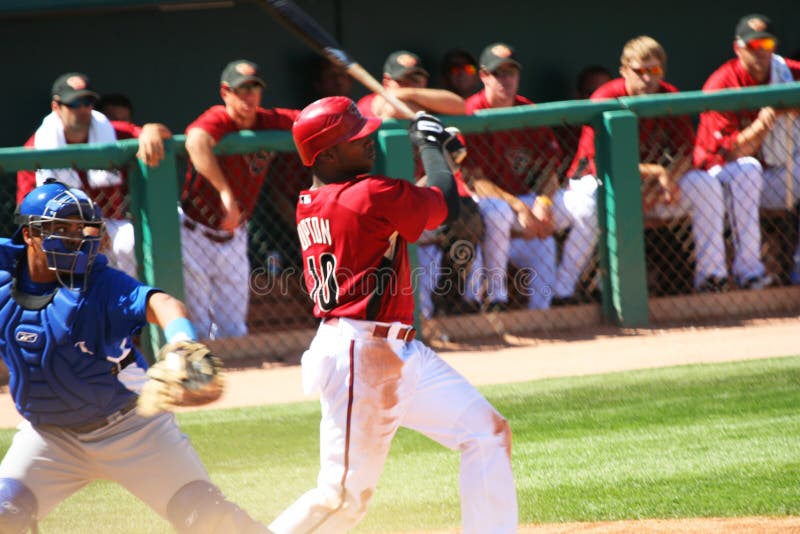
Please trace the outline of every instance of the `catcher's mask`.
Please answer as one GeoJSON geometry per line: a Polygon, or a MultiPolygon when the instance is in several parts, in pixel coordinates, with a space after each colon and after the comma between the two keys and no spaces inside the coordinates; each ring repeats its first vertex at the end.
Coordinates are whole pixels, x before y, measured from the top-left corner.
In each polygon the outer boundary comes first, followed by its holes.
{"type": "Polygon", "coordinates": [[[105,229],[100,209],[84,191],[68,187],[62,183],[49,179],[41,186],[30,192],[18,207],[15,216],[15,222],[20,225],[13,237],[14,242],[22,243],[22,228],[27,227],[33,236],[41,237],[41,248],[46,256],[49,269],[56,271],[58,280],[61,285],[70,289],[77,289],[88,275],[98,252],[105,229]]]}

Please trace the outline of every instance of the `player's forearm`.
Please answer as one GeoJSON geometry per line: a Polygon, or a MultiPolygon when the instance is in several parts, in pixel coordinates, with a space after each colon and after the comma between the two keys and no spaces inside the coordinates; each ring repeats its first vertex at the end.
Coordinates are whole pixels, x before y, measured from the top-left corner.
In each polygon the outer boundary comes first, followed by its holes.
{"type": "Polygon", "coordinates": [[[209,134],[202,130],[197,129],[193,129],[188,132],[186,143],[186,148],[191,160],[192,164],[199,173],[208,180],[215,189],[221,194],[230,193],[230,187],[220,165],[216,156],[213,152],[215,141],[209,134]]]}
{"type": "Polygon", "coordinates": [[[431,145],[420,147],[420,156],[427,178],[427,183],[428,187],[435,187],[441,190],[444,196],[448,209],[448,215],[444,223],[449,223],[455,220],[458,216],[460,209],[460,201],[458,192],[452,172],[446,162],[443,155],[440,147],[431,145]]]}
{"type": "Polygon", "coordinates": [[[519,200],[516,196],[506,191],[493,182],[486,178],[478,178],[476,177],[474,181],[474,187],[475,191],[479,197],[488,198],[498,198],[503,200],[511,206],[514,211],[518,211],[525,207],[523,202],[519,200]]]}
{"type": "Polygon", "coordinates": [[[466,113],[465,100],[455,93],[443,89],[421,88],[398,88],[396,91],[396,96],[405,102],[413,104],[431,113],[438,114],[461,115],[466,113]]]}
{"type": "Polygon", "coordinates": [[[175,319],[187,317],[187,311],[185,305],[179,300],[164,292],[154,292],[148,298],[146,318],[149,323],[157,324],[163,328],[175,319]]]}
{"type": "Polygon", "coordinates": [[[692,154],[690,152],[673,162],[673,164],[668,169],[669,174],[672,179],[672,181],[677,183],[693,166],[692,154]]]}
{"type": "Polygon", "coordinates": [[[762,121],[757,119],[747,127],[739,132],[728,154],[730,161],[741,157],[752,156],[758,152],[769,131],[769,127],[762,121]]]}

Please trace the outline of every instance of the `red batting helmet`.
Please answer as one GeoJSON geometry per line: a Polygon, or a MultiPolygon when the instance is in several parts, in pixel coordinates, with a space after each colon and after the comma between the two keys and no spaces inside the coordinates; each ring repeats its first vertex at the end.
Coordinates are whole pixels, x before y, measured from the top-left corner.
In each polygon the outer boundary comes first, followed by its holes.
{"type": "Polygon", "coordinates": [[[303,164],[311,167],[319,153],[338,144],[362,138],[374,132],[381,125],[381,119],[376,117],[366,118],[361,114],[356,105],[351,99],[341,96],[323,98],[312,103],[304,108],[293,125],[292,132],[295,144],[303,164]]]}

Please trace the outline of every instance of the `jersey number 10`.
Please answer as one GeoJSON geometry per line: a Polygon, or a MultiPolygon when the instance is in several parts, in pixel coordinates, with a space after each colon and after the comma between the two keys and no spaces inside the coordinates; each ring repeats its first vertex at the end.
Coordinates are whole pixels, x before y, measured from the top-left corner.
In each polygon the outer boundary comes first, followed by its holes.
{"type": "Polygon", "coordinates": [[[310,293],[310,297],[322,311],[330,311],[334,309],[338,302],[338,295],[339,287],[335,276],[336,268],[336,256],[330,253],[322,253],[319,257],[319,267],[316,259],[313,255],[306,258],[308,272],[313,277],[313,286],[310,293]]]}

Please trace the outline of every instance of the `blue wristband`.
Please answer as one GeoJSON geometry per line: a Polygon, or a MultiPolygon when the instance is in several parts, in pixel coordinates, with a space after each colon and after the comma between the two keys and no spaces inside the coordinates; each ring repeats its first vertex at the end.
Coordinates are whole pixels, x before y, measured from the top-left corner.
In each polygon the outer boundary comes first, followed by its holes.
{"type": "Polygon", "coordinates": [[[163,329],[167,342],[180,341],[188,340],[193,341],[197,341],[197,334],[195,328],[189,319],[185,317],[179,317],[169,322],[163,329]]]}

